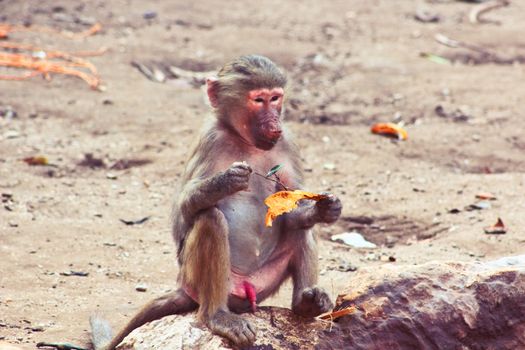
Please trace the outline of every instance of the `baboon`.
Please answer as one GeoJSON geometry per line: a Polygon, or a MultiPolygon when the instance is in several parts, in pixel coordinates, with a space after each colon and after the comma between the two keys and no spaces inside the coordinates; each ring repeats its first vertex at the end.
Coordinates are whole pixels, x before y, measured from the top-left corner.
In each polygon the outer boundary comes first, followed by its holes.
{"type": "Polygon", "coordinates": [[[177,245],[180,268],[177,290],[148,303],[117,336],[113,337],[106,322],[96,317],[91,318],[95,349],[113,349],[131,331],[145,323],[168,315],[197,310],[198,318],[214,332],[229,339],[237,346],[247,346],[254,342],[256,335],[254,327],[239,314],[254,309],[255,305],[275,293],[286,279],[291,277],[293,281],[292,311],[304,317],[313,317],[331,309],[333,305],[327,293],[318,286],[318,252],[316,240],[310,229],[316,223],[334,223],[340,215],[342,207],[340,200],[332,194],[319,202],[303,201],[298,208],[277,218],[271,227],[265,227],[265,198],[285,186],[291,189],[300,189],[303,182],[302,167],[298,151],[281,123],[286,83],[287,79],[282,70],[266,57],[254,55],[240,57],[225,65],[215,77],[207,80],[207,92],[215,117],[205,128],[187,163],[173,211],[173,236],[177,245]],[[280,183],[275,183],[255,174],[264,174],[277,163],[283,166],[279,173],[280,183]]]}

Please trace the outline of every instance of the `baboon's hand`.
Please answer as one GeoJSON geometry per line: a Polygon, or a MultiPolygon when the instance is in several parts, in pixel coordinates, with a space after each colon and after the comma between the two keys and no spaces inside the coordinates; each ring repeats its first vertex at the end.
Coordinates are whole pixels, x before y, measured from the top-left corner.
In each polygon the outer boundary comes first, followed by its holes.
{"type": "Polygon", "coordinates": [[[316,203],[317,211],[319,218],[320,222],[328,223],[332,223],[336,221],[340,217],[342,209],[342,204],[340,200],[334,195],[328,193],[328,198],[320,200],[316,203]]]}
{"type": "Polygon", "coordinates": [[[252,171],[251,167],[245,162],[235,162],[223,173],[223,184],[229,194],[232,194],[247,189],[249,185],[249,181],[250,175],[252,171]]]}

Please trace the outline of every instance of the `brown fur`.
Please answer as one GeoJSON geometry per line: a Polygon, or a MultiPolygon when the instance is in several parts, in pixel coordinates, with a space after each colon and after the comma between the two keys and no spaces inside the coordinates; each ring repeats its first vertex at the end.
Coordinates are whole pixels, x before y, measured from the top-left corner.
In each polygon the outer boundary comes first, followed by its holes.
{"type": "Polygon", "coordinates": [[[228,276],[230,271],[229,250],[227,235],[227,226],[223,214],[217,209],[211,208],[202,212],[195,221],[194,225],[186,240],[184,247],[181,269],[182,282],[193,290],[197,296],[199,306],[198,318],[203,321],[207,320],[222,307],[226,305],[228,296],[228,276]]]}
{"type": "MultiPolygon", "coordinates": [[[[299,155],[295,146],[287,141],[287,133],[268,147],[254,145],[247,122],[259,117],[249,113],[245,103],[248,92],[257,89],[285,88],[286,76],[273,62],[263,56],[242,56],[226,65],[219,72],[217,78],[208,80],[208,94],[217,118],[207,126],[190,155],[173,210],[173,236],[178,248],[178,259],[180,266],[179,289],[147,304],[126,326],[118,335],[111,339],[108,325],[102,319],[92,318],[93,340],[96,349],[112,350],[131,331],[145,323],[167,315],[187,312],[198,308],[198,316],[214,333],[227,337],[238,346],[249,346],[255,339],[255,332],[251,325],[241,317],[230,312],[229,307],[236,311],[245,310],[247,305],[245,300],[230,295],[231,246],[237,247],[237,266],[265,264],[268,260],[253,261],[257,255],[241,255],[257,248],[259,231],[257,218],[263,219],[263,195],[270,190],[266,181],[250,177],[252,170],[248,164],[236,162],[247,159],[258,171],[267,170],[278,162],[286,162],[287,168],[281,179],[291,188],[301,188],[303,176],[299,155]],[[247,197],[237,194],[249,188],[251,192],[247,197]],[[237,217],[226,219],[234,210],[237,217]],[[234,223],[246,225],[239,230],[234,223]],[[198,304],[189,297],[188,292],[195,298],[198,304]]],[[[305,316],[314,316],[329,309],[331,304],[328,295],[317,286],[317,245],[309,228],[317,222],[333,222],[340,214],[341,206],[338,198],[332,197],[315,205],[304,205],[274,222],[275,230],[266,231],[265,242],[272,251],[289,251],[290,261],[282,260],[287,269],[285,273],[274,277],[267,290],[258,295],[259,301],[276,292],[283,281],[291,275],[294,285],[292,308],[296,313],[305,316]]],[[[272,123],[280,123],[280,111],[272,123]]]]}

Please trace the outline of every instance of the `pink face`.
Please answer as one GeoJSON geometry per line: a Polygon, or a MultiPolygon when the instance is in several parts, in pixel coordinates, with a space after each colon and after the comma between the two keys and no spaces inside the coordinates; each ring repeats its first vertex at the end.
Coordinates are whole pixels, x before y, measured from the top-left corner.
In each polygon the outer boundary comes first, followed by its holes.
{"type": "Polygon", "coordinates": [[[269,89],[263,88],[249,91],[248,96],[248,108],[253,112],[257,112],[263,109],[274,108],[280,113],[282,106],[282,102],[284,94],[284,90],[281,88],[277,88],[269,89]]]}
{"type": "Polygon", "coordinates": [[[282,108],[284,92],[283,88],[273,88],[271,89],[263,88],[249,91],[247,98],[247,107],[250,112],[250,124],[257,146],[263,149],[270,149],[278,141],[281,135],[282,131],[280,123],[280,117],[282,108]]]}

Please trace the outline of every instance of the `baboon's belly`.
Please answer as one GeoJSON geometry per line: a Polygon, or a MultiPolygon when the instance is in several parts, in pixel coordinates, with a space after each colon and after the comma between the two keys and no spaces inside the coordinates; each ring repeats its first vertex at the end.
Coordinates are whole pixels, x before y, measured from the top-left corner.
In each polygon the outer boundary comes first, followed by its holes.
{"type": "Polygon", "coordinates": [[[264,203],[266,193],[257,195],[252,192],[241,192],[220,202],[218,207],[225,216],[228,226],[228,237],[230,249],[230,260],[233,271],[242,276],[250,276],[255,274],[276,259],[276,252],[280,249],[281,237],[279,230],[280,226],[277,221],[273,227],[265,227],[265,217],[267,209],[264,203]]]}
{"type": "Polygon", "coordinates": [[[272,294],[275,289],[279,286],[288,275],[288,269],[291,257],[291,251],[287,250],[276,251],[276,252],[263,266],[249,275],[244,275],[237,272],[233,266],[230,278],[231,280],[231,294],[243,299],[247,298],[246,282],[252,285],[257,295],[262,294],[272,294]]]}

